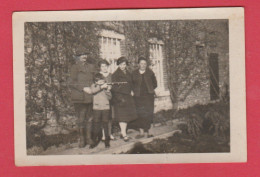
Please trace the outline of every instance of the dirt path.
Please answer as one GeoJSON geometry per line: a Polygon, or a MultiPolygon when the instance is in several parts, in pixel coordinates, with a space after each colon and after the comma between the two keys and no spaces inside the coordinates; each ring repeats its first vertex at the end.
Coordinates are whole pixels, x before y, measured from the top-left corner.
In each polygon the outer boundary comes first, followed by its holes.
{"type": "Polygon", "coordinates": [[[88,145],[84,148],[78,148],[78,144],[76,143],[71,144],[56,148],[50,148],[43,152],[41,155],[70,155],[91,154],[108,154],[119,153],[131,149],[134,144],[135,143],[139,141],[140,142],[146,143],[152,141],[153,139],[160,138],[165,138],[168,136],[172,135],[177,129],[175,124],[172,124],[172,122],[169,122],[165,125],[159,125],[161,126],[156,125],[152,127],[150,131],[154,136],[155,137],[149,138],[136,139],[134,138],[138,133],[139,132],[132,130],[128,130],[128,133],[129,137],[132,137],[129,142],[125,142],[117,136],[115,136],[116,140],[110,142],[111,147],[109,149],[105,148],[104,143],[100,142],[98,146],[94,149],[90,149],[88,145]]]}

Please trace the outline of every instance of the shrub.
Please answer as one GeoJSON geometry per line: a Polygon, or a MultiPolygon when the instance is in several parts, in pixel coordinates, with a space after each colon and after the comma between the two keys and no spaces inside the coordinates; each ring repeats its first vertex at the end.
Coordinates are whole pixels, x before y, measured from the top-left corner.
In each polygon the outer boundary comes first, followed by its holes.
{"type": "Polygon", "coordinates": [[[192,113],[187,119],[187,127],[188,135],[189,133],[192,137],[192,138],[196,139],[200,136],[203,122],[203,119],[201,117],[194,113],[192,113]]]}
{"type": "Polygon", "coordinates": [[[27,150],[27,155],[37,155],[41,154],[44,150],[42,147],[36,146],[34,146],[28,149],[27,150]]]}
{"type": "Polygon", "coordinates": [[[186,121],[187,125],[183,125],[177,126],[184,132],[182,133],[186,133],[190,134],[193,138],[198,138],[200,134],[208,134],[213,135],[220,138],[225,138],[229,137],[230,124],[229,119],[229,104],[225,102],[219,102],[215,103],[210,103],[206,105],[196,105],[192,107],[186,109],[182,109],[178,111],[177,118],[184,118],[186,121]]]}
{"type": "Polygon", "coordinates": [[[26,143],[27,149],[31,148],[35,146],[43,147],[43,144],[46,138],[46,135],[42,129],[38,126],[28,126],[27,124],[26,131],[26,143]]]}
{"type": "Polygon", "coordinates": [[[32,127],[27,127],[27,131],[26,135],[27,141],[27,148],[28,150],[32,148],[37,146],[41,148],[43,148],[43,150],[45,150],[50,147],[52,146],[56,146],[57,147],[60,145],[64,144],[73,143],[77,142],[78,138],[78,135],[77,131],[73,131],[68,134],[62,134],[46,135],[43,130],[42,130],[35,126],[30,126],[32,127]]]}
{"type": "Polygon", "coordinates": [[[212,134],[217,137],[221,137],[225,138],[229,136],[230,124],[229,119],[227,117],[228,115],[224,114],[228,112],[224,111],[220,111],[222,112],[212,109],[210,109],[205,115],[205,121],[209,122],[208,123],[208,130],[210,133],[214,133],[212,134]]]}

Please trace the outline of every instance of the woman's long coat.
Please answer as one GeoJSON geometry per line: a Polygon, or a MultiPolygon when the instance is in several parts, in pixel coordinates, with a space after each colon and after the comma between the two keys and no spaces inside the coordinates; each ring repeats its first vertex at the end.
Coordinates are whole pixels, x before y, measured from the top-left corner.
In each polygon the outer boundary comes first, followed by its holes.
{"type": "Polygon", "coordinates": [[[129,122],[134,120],[137,118],[135,105],[133,97],[131,96],[132,86],[132,82],[131,75],[127,70],[125,74],[119,67],[113,74],[112,77],[112,82],[127,82],[127,84],[113,85],[112,90],[112,102],[114,107],[115,113],[115,120],[119,122],[129,122]]]}

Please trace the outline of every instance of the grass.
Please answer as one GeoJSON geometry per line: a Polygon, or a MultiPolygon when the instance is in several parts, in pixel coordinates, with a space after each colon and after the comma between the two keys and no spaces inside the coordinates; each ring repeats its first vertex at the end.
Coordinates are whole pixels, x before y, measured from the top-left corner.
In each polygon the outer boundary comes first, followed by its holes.
{"type": "Polygon", "coordinates": [[[156,139],[153,141],[146,144],[138,143],[129,151],[125,153],[128,154],[138,154],[169,153],[208,153],[219,152],[217,153],[226,152],[230,152],[230,149],[229,142],[218,138],[211,135],[203,135],[199,138],[195,140],[190,137],[189,135],[185,134],[179,134],[177,133],[173,135],[173,136],[166,139],[156,139]]]}
{"type": "Polygon", "coordinates": [[[131,154],[135,154],[158,153],[193,153],[226,152],[230,152],[230,127],[229,104],[222,102],[218,102],[205,105],[196,105],[192,107],[185,109],[178,110],[177,114],[173,110],[165,111],[160,112],[155,115],[155,122],[159,122],[162,120],[156,120],[162,116],[164,121],[176,119],[180,119],[186,122],[178,125],[179,129],[182,130],[182,134],[174,134],[173,136],[166,139],[156,139],[150,143],[144,144],[137,143],[131,150],[126,153],[131,154]]]}
{"type": "MultiPolygon", "coordinates": [[[[131,150],[126,153],[177,153],[200,152],[229,152],[230,149],[229,144],[230,139],[229,132],[229,105],[225,103],[218,103],[203,105],[196,105],[186,109],[182,109],[177,112],[174,110],[166,110],[158,112],[154,116],[154,123],[166,124],[167,121],[175,119],[180,119],[187,122],[186,124],[181,124],[177,127],[182,130],[183,134],[176,134],[166,139],[159,139],[147,144],[138,144],[131,150]]],[[[77,131],[73,131],[68,134],[46,135],[43,131],[40,131],[36,128],[32,128],[27,130],[27,153],[33,155],[39,154],[49,148],[53,148],[57,147],[66,146],[72,143],[76,143],[78,139],[77,131]]],[[[114,133],[119,131],[118,125],[113,125],[114,133]]]]}

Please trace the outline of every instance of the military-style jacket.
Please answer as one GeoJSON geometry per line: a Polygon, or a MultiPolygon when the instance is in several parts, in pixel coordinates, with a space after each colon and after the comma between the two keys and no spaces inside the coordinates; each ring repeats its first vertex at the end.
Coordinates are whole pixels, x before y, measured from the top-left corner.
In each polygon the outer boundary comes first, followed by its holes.
{"type": "Polygon", "coordinates": [[[90,94],[85,93],[83,90],[84,87],[91,87],[92,82],[93,84],[93,79],[95,71],[95,69],[94,65],[86,63],[81,62],[79,61],[71,67],[70,75],[69,84],[71,91],[71,99],[73,103],[92,103],[93,99],[93,96],[90,94]]]}

